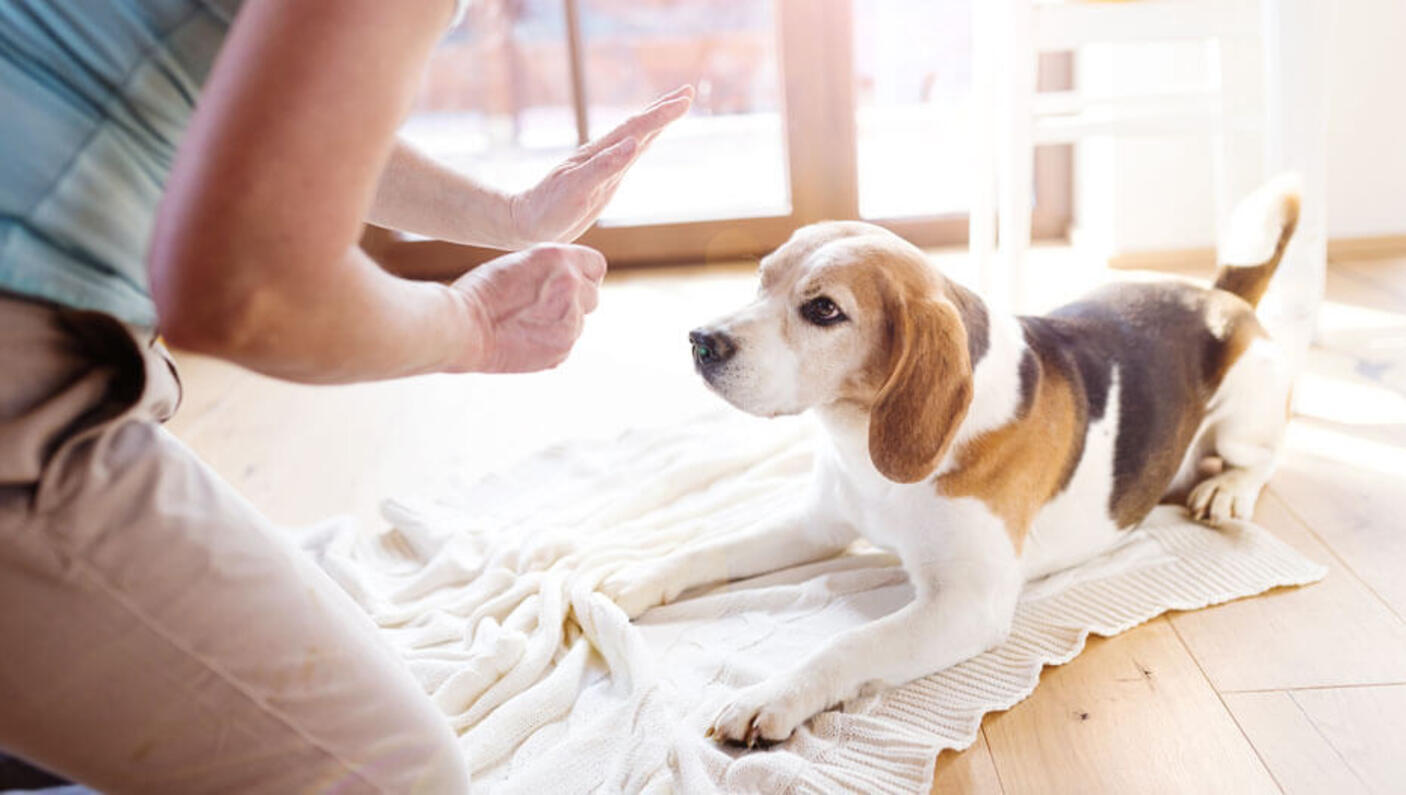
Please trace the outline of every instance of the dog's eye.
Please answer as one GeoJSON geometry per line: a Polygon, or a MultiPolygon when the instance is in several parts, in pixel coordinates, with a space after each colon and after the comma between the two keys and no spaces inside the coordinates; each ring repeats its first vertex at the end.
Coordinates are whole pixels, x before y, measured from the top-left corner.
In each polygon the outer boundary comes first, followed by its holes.
{"type": "Polygon", "coordinates": [[[821,296],[808,301],[801,306],[801,313],[805,319],[814,324],[822,326],[832,325],[848,319],[835,303],[827,297],[821,296]]]}

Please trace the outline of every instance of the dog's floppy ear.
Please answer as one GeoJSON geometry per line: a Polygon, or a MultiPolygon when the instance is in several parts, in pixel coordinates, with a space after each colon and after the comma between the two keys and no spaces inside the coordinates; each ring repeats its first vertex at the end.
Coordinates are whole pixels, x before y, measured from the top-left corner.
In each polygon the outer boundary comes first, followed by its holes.
{"type": "Polygon", "coordinates": [[[870,412],[869,453],[875,468],[888,479],[902,483],[914,483],[931,475],[940,462],[968,410],[973,394],[972,372],[966,332],[957,310],[950,301],[928,298],[903,302],[890,313],[891,332],[888,375],[870,412]]]}

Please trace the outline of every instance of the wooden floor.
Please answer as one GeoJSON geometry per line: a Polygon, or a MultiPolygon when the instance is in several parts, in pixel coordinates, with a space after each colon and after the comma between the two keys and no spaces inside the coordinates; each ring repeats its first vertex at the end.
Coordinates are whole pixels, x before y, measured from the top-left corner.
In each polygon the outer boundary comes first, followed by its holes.
{"type": "MultiPolygon", "coordinates": [[[[1406,259],[1332,263],[1321,340],[1300,383],[1285,461],[1258,507],[1256,520],[1331,571],[1324,581],[1196,612],[1167,615],[1112,639],[1096,639],[1071,663],[1046,670],[1034,695],[1009,711],[988,716],[975,746],[939,757],[934,791],[988,793],[1288,792],[1293,793],[1406,792],[1406,259]]],[[[437,376],[350,387],[310,388],[275,382],[208,359],[179,355],[188,393],[171,428],[275,521],[297,525],[342,512],[376,524],[379,498],[417,490],[449,470],[481,474],[561,438],[609,435],[628,426],[679,423],[721,404],[695,381],[687,356],[686,330],[743,302],[755,288],[750,268],[714,267],[614,274],[573,358],[555,372],[522,376],[437,376]]],[[[1041,253],[1041,273],[1059,276],[1044,293],[1051,302],[1088,276],[1059,248],[1041,253]]],[[[960,257],[939,259],[959,269],[960,257]]]]}

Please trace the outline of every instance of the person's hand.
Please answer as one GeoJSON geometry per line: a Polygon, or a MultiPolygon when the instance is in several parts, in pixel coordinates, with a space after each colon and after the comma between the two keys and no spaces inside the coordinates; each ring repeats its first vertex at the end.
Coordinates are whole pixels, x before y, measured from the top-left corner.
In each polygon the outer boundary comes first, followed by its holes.
{"type": "Polygon", "coordinates": [[[551,171],[541,182],[526,191],[510,196],[508,205],[512,236],[525,245],[540,242],[570,242],[585,232],[595,221],[614,194],[625,172],[667,125],[686,114],[692,103],[694,92],[692,86],[684,86],[661,97],[644,110],[631,117],[609,133],[581,147],[570,157],[551,171]]]}
{"type": "Polygon", "coordinates": [[[463,300],[478,333],[478,344],[467,346],[463,356],[449,366],[452,372],[530,372],[555,367],[566,358],[582,330],[585,315],[595,309],[598,299],[598,287],[606,272],[606,261],[598,251],[582,246],[546,244],[509,254],[479,266],[453,283],[452,288],[463,300]]]}

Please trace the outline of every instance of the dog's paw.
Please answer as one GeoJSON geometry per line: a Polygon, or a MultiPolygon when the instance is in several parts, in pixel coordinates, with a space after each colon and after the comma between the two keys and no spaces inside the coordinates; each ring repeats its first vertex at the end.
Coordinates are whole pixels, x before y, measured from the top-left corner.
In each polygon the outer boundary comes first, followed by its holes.
{"type": "Polygon", "coordinates": [[[633,620],[652,608],[673,601],[683,589],[681,579],[667,566],[656,563],[646,564],[635,564],[611,575],[597,589],[617,604],[633,620]]]}
{"type": "Polygon", "coordinates": [[[802,688],[790,686],[784,677],[774,677],[741,690],[715,717],[705,735],[719,742],[731,743],[753,747],[759,743],[768,744],[781,742],[789,738],[799,726],[827,705],[818,703],[802,688]]]}
{"type": "Polygon", "coordinates": [[[1188,496],[1187,504],[1193,519],[1215,525],[1222,524],[1232,519],[1248,520],[1252,517],[1257,500],[1264,482],[1244,469],[1229,469],[1219,474],[1208,478],[1195,486],[1188,496]]]}

